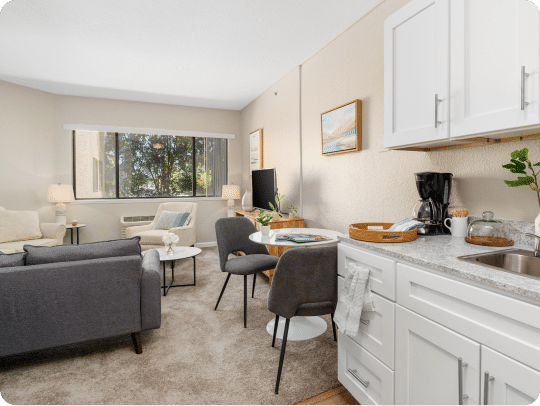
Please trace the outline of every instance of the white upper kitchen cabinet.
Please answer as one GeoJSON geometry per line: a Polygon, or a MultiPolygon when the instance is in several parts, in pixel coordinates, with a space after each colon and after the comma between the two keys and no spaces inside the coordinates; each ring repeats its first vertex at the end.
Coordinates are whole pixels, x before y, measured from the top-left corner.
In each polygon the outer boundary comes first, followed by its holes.
{"type": "Polygon", "coordinates": [[[385,129],[384,144],[385,148],[429,141],[445,139],[449,137],[448,115],[449,111],[449,17],[450,9],[449,0],[414,0],[387,19],[384,26],[385,44],[385,129]]]}
{"type": "Polygon", "coordinates": [[[451,0],[450,23],[451,40],[450,95],[450,137],[459,137],[540,124],[540,14],[535,4],[527,0],[451,0]]]}
{"type": "Polygon", "coordinates": [[[482,346],[481,350],[482,366],[481,376],[482,382],[482,404],[497,405],[528,405],[534,402],[538,397],[540,393],[540,373],[524,365],[489,348],[482,346]]]}

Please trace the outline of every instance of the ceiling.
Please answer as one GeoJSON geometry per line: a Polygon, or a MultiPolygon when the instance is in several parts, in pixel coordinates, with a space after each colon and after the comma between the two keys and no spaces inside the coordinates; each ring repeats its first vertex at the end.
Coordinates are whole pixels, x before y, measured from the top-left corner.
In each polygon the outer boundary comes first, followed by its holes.
{"type": "Polygon", "coordinates": [[[57,94],[240,110],[289,72],[351,25],[382,0],[45,0],[11,0],[0,11],[0,79],[57,94]]]}

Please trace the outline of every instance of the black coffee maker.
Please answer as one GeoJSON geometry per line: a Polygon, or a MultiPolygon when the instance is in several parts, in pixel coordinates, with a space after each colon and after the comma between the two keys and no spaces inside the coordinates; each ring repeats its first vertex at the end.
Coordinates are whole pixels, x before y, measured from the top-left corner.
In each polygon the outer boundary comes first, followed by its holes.
{"type": "Polygon", "coordinates": [[[414,209],[413,218],[426,224],[424,229],[418,228],[418,234],[429,235],[437,235],[450,234],[450,230],[443,226],[445,219],[449,217],[448,214],[449,201],[451,192],[451,186],[453,174],[447,173],[424,172],[415,174],[417,189],[421,198],[414,209]]]}

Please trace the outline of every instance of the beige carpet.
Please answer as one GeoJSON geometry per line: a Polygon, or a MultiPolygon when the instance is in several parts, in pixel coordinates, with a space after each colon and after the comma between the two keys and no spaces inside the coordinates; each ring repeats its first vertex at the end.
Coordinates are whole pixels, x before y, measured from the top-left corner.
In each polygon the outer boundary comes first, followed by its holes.
{"type": "MultiPolygon", "coordinates": [[[[0,393],[5,401],[12,404],[293,404],[337,386],[337,347],[333,339],[329,316],[323,316],[330,326],[323,335],[313,340],[288,342],[279,395],[273,394],[280,352],[281,340],[277,340],[276,347],[271,348],[271,337],[265,330],[267,322],[275,316],[266,309],[267,281],[259,276],[254,299],[248,298],[248,328],[243,329],[243,277],[232,275],[217,312],[213,310],[226,275],[219,270],[216,248],[209,248],[197,257],[197,286],[172,288],[167,296],[162,298],[162,324],[160,329],[142,333],[144,354],[135,355],[130,336],[113,338],[0,359],[0,393]]],[[[192,276],[192,260],[177,262],[175,283],[190,283],[192,276]]],[[[251,275],[247,281],[251,293],[251,275]]]]}

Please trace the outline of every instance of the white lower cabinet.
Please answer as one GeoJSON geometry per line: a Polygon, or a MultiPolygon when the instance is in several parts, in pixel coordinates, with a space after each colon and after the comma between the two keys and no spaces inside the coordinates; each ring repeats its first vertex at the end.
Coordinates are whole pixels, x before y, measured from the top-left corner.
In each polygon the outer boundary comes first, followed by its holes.
{"type": "Polygon", "coordinates": [[[396,404],[419,405],[458,405],[460,396],[465,404],[479,404],[480,344],[473,341],[442,326],[399,306],[396,306],[396,379],[395,394],[396,404]]]}
{"type": "Polygon", "coordinates": [[[361,404],[449,404],[479,404],[528,405],[538,398],[540,390],[540,305],[528,302],[448,277],[426,267],[421,268],[409,263],[341,242],[338,251],[338,284],[341,291],[342,278],[351,262],[369,269],[375,306],[375,312],[362,312],[362,321],[359,332],[351,337],[338,333],[338,379],[361,404]],[[489,374],[486,387],[486,373],[489,374]]]}
{"type": "Polygon", "coordinates": [[[338,379],[359,402],[361,405],[376,404],[390,405],[394,404],[394,372],[363,348],[351,339],[340,332],[338,334],[338,379]]]}
{"type": "Polygon", "coordinates": [[[527,405],[532,403],[539,397],[540,391],[540,372],[534,370],[518,362],[487,347],[482,346],[481,352],[482,364],[481,374],[482,394],[482,404],[499,405],[527,405]]]}

